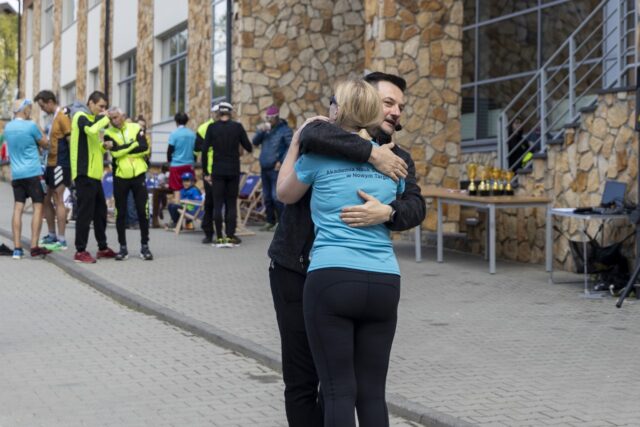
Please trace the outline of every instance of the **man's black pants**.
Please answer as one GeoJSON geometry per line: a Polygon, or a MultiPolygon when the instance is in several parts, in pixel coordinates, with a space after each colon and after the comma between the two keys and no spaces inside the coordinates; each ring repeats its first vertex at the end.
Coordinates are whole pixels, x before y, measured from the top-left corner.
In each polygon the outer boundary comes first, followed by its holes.
{"type": "Polygon", "coordinates": [[[116,227],[120,246],[127,246],[126,237],[126,228],[128,193],[132,192],[141,235],[141,244],[144,245],[148,244],[149,238],[148,192],[147,192],[145,175],[144,173],[130,179],[125,179],[114,176],[114,195],[116,211],[116,227]]]}
{"type": "Polygon", "coordinates": [[[235,236],[237,220],[237,199],[239,191],[239,175],[231,176],[216,176],[212,177],[213,207],[213,213],[217,238],[222,238],[222,222],[223,220],[222,213],[223,205],[225,212],[224,218],[225,222],[225,233],[227,237],[231,237],[235,236]]]}
{"type": "Polygon", "coordinates": [[[205,179],[204,184],[205,193],[204,208],[204,214],[202,220],[201,227],[205,234],[206,238],[212,238],[214,233],[213,226],[213,189],[212,184],[209,184],[205,179]]]}
{"type": "Polygon", "coordinates": [[[107,245],[106,229],[107,223],[107,206],[101,181],[85,176],[77,176],[75,182],[78,211],[76,221],[76,226],[75,245],[78,252],[85,251],[87,244],[91,222],[93,221],[94,233],[98,246],[99,250],[106,249],[107,245]]]}
{"type": "Polygon", "coordinates": [[[319,427],[323,425],[323,417],[318,390],[319,382],[309,345],[305,328],[303,313],[303,291],[306,275],[285,268],[273,262],[269,270],[271,288],[281,340],[282,368],[285,387],[285,406],[289,427],[319,427]]]}

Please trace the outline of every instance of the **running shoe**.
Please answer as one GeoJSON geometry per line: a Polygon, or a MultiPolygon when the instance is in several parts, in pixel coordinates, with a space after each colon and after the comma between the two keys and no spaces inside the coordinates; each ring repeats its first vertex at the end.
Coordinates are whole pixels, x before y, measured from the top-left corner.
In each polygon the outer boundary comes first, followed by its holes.
{"type": "Polygon", "coordinates": [[[42,248],[43,247],[53,252],[54,251],[64,250],[68,249],[67,245],[65,241],[56,241],[56,242],[49,244],[42,244],[42,248]]]}
{"type": "Polygon", "coordinates": [[[46,236],[40,240],[39,244],[43,246],[48,245],[50,245],[56,242],[57,242],[57,238],[49,235],[46,236]]]}
{"type": "Polygon", "coordinates": [[[240,245],[242,242],[242,241],[239,237],[235,236],[229,236],[231,237],[227,237],[227,243],[231,245],[231,247],[235,247],[240,245]]]}
{"type": "Polygon", "coordinates": [[[83,252],[77,252],[74,256],[74,262],[81,263],[96,263],[96,259],[93,258],[90,253],[86,251],[81,251],[83,252]]]}
{"type": "Polygon", "coordinates": [[[263,231],[267,232],[275,230],[276,224],[268,223],[267,222],[264,226],[259,229],[259,231],[263,231]]]}
{"type": "Polygon", "coordinates": [[[203,238],[201,242],[203,244],[212,244],[213,242],[213,238],[207,236],[203,238]]]}
{"type": "Polygon", "coordinates": [[[13,250],[12,258],[18,260],[23,258],[24,256],[24,252],[22,248],[17,248],[13,250]]]}
{"type": "Polygon", "coordinates": [[[153,260],[153,256],[148,246],[149,245],[142,245],[141,247],[140,254],[140,258],[146,261],[150,261],[153,260]]]}
{"type": "Polygon", "coordinates": [[[107,247],[104,249],[98,250],[96,254],[96,258],[98,259],[103,258],[115,258],[116,254],[111,248],[107,247]]]}
{"type": "Polygon", "coordinates": [[[215,247],[218,248],[229,248],[233,246],[229,243],[227,238],[217,238],[216,241],[215,247]]]}
{"type": "Polygon", "coordinates": [[[31,248],[30,253],[31,257],[43,257],[52,252],[52,251],[44,247],[36,246],[31,248]]]}
{"type": "Polygon", "coordinates": [[[119,252],[116,254],[115,259],[116,261],[120,261],[128,259],[128,252],[126,247],[125,246],[121,246],[119,252]]]}

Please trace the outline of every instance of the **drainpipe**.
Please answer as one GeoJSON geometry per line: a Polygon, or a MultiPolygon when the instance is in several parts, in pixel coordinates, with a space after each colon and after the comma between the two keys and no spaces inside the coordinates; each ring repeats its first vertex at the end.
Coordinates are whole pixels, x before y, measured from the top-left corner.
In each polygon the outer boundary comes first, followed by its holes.
{"type": "Polygon", "coordinates": [[[105,75],[104,91],[105,95],[110,99],[109,90],[109,67],[111,60],[109,56],[109,48],[110,40],[109,36],[110,32],[110,10],[111,0],[105,0],[105,27],[104,46],[105,70],[104,77],[105,75]]]}

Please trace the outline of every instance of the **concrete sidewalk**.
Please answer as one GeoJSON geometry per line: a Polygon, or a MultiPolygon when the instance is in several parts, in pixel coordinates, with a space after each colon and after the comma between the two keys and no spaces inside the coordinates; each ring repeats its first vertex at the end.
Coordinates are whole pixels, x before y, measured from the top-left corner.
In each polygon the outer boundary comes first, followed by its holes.
{"type": "MultiPolygon", "coordinates": [[[[436,264],[434,253],[427,249],[422,264],[415,263],[410,242],[395,245],[403,275],[400,315],[388,379],[388,394],[391,410],[405,418],[428,425],[538,426],[545,425],[582,426],[640,426],[640,409],[636,401],[640,391],[635,362],[639,343],[640,306],[630,299],[621,310],[615,308],[613,299],[589,300],[580,298],[581,285],[550,285],[543,266],[499,262],[497,275],[490,275],[485,260],[465,254],[446,253],[444,264],[436,264]]],[[[148,263],[135,258],[124,262],[104,261],[90,266],[72,263],[73,249],[50,256],[50,260],[76,277],[131,305],[274,367],[279,361],[279,340],[268,282],[266,249],[272,235],[264,232],[244,239],[241,248],[217,249],[200,244],[201,233],[176,234],[152,229],[151,247],[156,259],[148,263]]],[[[0,184],[0,227],[5,235],[9,229],[12,197],[9,185],[0,184]]],[[[137,250],[138,231],[128,231],[129,249],[137,250]]],[[[117,249],[114,227],[108,229],[111,247],[117,249]]],[[[73,225],[66,236],[73,243],[73,225]]],[[[96,251],[92,239],[89,250],[96,251]]]]}

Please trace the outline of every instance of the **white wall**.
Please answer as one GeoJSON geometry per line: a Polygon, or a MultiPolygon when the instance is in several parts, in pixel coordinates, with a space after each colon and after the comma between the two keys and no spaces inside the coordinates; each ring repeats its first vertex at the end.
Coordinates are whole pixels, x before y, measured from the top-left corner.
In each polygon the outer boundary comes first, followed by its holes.
{"type": "Polygon", "coordinates": [[[70,82],[75,81],[77,73],[77,25],[75,22],[63,32],[61,38],[61,77],[60,82],[62,87],[67,86],[70,82]]]}
{"type": "Polygon", "coordinates": [[[40,90],[47,89],[52,89],[53,83],[53,43],[48,43],[40,52],[40,75],[39,88],[40,90]]]}
{"type": "Polygon", "coordinates": [[[87,26],[88,24],[87,45],[87,70],[93,69],[99,66],[100,50],[100,19],[101,7],[94,7],[89,12],[87,26]]]}
{"type": "MultiPolygon", "coordinates": [[[[182,23],[186,22],[188,17],[188,0],[154,0],[154,36],[158,36],[172,29],[182,23]]],[[[210,1],[205,1],[206,7],[210,7],[210,1]]]]}
{"type": "Polygon", "coordinates": [[[33,92],[33,57],[29,57],[26,61],[25,68],[25,81],[24,83],[25,97],[33,99],[35,95],[33,92]]]}
{"type": "Polygon", "coordinates": [[[126,53],[136,48],[137,40],[137,1],[123,0],[115,0],[113,3],[114,24],[113,31],[113,58],[117,58],[126,53]]]}

